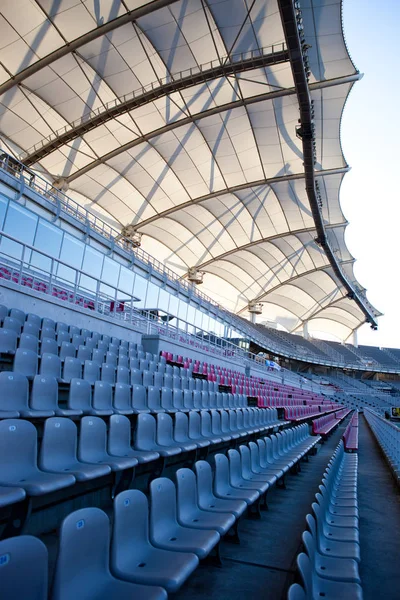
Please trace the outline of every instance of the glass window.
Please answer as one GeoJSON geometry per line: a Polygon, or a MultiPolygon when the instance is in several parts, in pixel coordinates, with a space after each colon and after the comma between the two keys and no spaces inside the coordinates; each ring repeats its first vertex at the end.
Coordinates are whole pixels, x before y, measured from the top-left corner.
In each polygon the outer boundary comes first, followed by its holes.
{"type": "Polygon", "coordinates": [[[170,295],[169,310],[170,314],[175,315],[173,316],[178,316],[178,309],[179,301],[178,297],[171,294],[170,295]]]}
{"type": "Polygon", "coordinates": [[[85,250],[83,263],[82,270],[87,273],[96,278],[100,279],[102,269],[103,259],[104,258],[102,254],[96,250],[86,245],[85,250]]]}
{"type": "Polygon", "coordinates": [[[61,264],[58,265],[57,274],[57,280],[59,280],[67,282],[67,283],[75,285],[75,281],[77,276],[77,271],[74,269],[61,264]]]}
{"type": "Polygon", "coordinates": [[[94,279],[86,275],[81,274],[80,278],[80,282],[79,286],[80,290],[81,293],[90,292],[91,294],[95,294],[96,292],[97,287],[97,283],[96,279],[94,279]]]}
{"type": "Polygon", "coordinates": [[[159,292],[160,288],[156,285],[150,282],[149,282],[147,290],[145,305],[147,309],[157,308],[158,306],[158,300],[159,292]]]}
{"type": "MultiPolygon", "coordinates": [[[[43,253],[33,251],[32,254],[30,264],[31,262],[31,266],[47,274],[50,274],[52,270],[52,264],[51,258],[42,254],[43,253]]],[[[53,271],[56,272],[57,268],[57,263],[55,263],[53,267],[53,271]]]]}
{"type": "Polygon", "coordinates": [[[116,287],[118,283],[119,275],[120,265],[108,257],[104,257],[103,267],[102,272],[102,280],[108,284],[116,287]]]}
{"type": "Polygon", "coordinates": [[[133,272],[121,265],[120,269],[120,273],[118,285],[118,288],[123,291],[130,295],[132,293],[134,281],[135,276],[133,272]]]}
{"type": "Polygon", "coordinates": [[[133,292],[134,296],[138,298],[138,301],[134,304],[139,308],[144,308],[145,304],[147,285],[148,281],[136,273],[134,283],[134,290],[133,292]]]}
{"type": "Polygon", "coordinates": [[[60,253],[63,233],[60,229],[49,223],[39,218],[39,221],[35,237],[34,246],[53,257],[58,258],[60,253]]]}
{"type": "Polygon", "coordinates": [[[81,241],[66,233],[65,232],[60,255],[61,260],[62,260],[76,268],[81,269],[84,250],[84,245],[81,241]]]}
{"type": "Polygon", "coordinates": [[[189,305],[188,304],[187,316],[187,320],[190,324],[194,324],[195,322],[195,309],[193,306],[189,305]]]}
{"type": "Polygon", "coordinates": [[[159,290],[158,307],[161,310],[168,313],[169,312],[169,294],[165,290],[160,288],[159,290]]]}
{"type": "Polygon", "coordinates": [[[0,229],[3,230],[4,219],[5,215],[7,209],[8,201],[7,199],[0,196],[0,229]]]}
{"type": "Polygon", "coordinates": [[[179,319],[184,320],[182,321],[187,321],[187,313],[188,305],[186,301],[182,299],[179,300],[178,313],[179,319]]]}
{"type": "Polygon", "coordinates": [[[36,226],[38,221],[38,217],[32,213],[12,202],[10,202],[6,216],[4,228],[5,232],[23,242],[32,245],[36,230],[36,226]]]}

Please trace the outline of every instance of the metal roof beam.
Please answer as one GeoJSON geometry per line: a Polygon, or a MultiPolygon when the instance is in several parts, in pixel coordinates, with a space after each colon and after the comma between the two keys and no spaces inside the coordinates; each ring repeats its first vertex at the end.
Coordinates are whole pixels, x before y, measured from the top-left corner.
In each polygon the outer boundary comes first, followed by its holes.
{"type": "Polygon", "coordinates": [[[111,32],[117,28],[133,21],[162,8],[171,5],[179,0],[154,0],[146,4],[124,14],[104,24],[93,29],[35,62],[10,78],[0,86],[0,96],[16,85],[20,84],[29,77],[63,57],[77,50],[83,46],[111,32]]]}
{"type": "Polygon", "coordinates": [[[304,66],[302,50],[295,8],[292,0],[278,0],[278,4],[287,46],[289,51],[292,70],[300,112],[300,121],[302,132],[302,140],[304,160],[304,166],[306,185],[306,190],[318,234],[319,240],[337,277],[365,315],[367,320],[372,326],[377,327],[374,315],[345,276],[331,248],[325,232],[324,224],[318,201],[315,187],[313,141],[313,123],[310,93],[311,85],[309,86],[304,66]]]}
{"type": "Polygon", "coordinates": [[[273,51],[265,54],[256,53],[248,58],[227,63],[220,60],[217,65],[203,70],[201,65],[199,71],[191,68],[189,75],[186,71],[181,74],[173,75],[174,79],[165,83],[155,82],[150,89],[143,88],[140,94],[128,94],[128,99],[123,98],[111,103],[113,105],[93,115],[64,131],[49,141],[27,155],[24,159],[24,163],[29,166],[39,161],[55,150],[101,125],[128,112],[166,95],[220,78],[288,61],[289,56],[284,44],[271,47],[273,51]]]}

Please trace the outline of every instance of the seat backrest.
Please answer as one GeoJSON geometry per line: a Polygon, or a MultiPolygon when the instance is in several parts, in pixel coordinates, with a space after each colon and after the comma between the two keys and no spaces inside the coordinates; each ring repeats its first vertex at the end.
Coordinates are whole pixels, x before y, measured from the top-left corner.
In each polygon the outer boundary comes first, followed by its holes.
{"type": "Polygon", "coordinates": [[[155,388],[154,386],[150,385],[148,388],[148,393],[147,397],[148,401],[148,406],[150,410],[163,410],[161,406],[161,392],[159,388],[155,388]]]}
{"type": "Polygon", "coordinates": [[[187,442],[188,438],[188,433],[189,433],[188,429],[189,427],[188,418],[186,414],[182,412],[178,412],[175,416],[174,431],[174,439],[178,442],[187,442]]]}
{"type": "Polygon", "coordinates": [[[32,351],[37,354],[38,352],[38,339],[36,336],[23,332],[20,337],[19,348],[26,349],[32,351]]]}
{"type": "Polygon", "coordinates": [[[136,428],[135,435],[135,445],[138,449],[145,450],[151,450],[156,443],[156,420],[151,414],[142,413],[138,415],[136,428]]]}
{"type": "Polygon", "coordinates": [[[78,452],[78,458],[83,461],[87,460],[89,462],[96,461],[97,457],[107,452],[107,434],[105,421],[98,417],[88,416],[82,418],[80,424],[80,430],[78,452]]]}
{"type": "Polygon", "coordinates": [[[149,412],[149,410],[146,399],[146,390],[143,385],[139,384],[132,384],[132,407],[136,410],[141,410],[149,412]]]}
{"type": "Polygon", "coordinates": [[[28,410],[29,386],[27,378],[23,374],[6,371],[2,371],[0,374],[0,410],[28,410]]]}
{"type": "Polygon", "coordinates": [[[177,487],[177,511],[180,518],[185,519],[186,516],[189,516],[192,511],[198,509],[197,492],[197,482],[195,473],[190,469],[186,468],[182,468],[177,470],[175,475],[177,487]]]}
{"type": "Polygon", "coordinates": [[[0,328],[0,352],[5,353],[15,353],[17,346],[17,342],[18,336],[16,331],[10,329],[0,328]]]}
{"type": "Polygon", "coordinates": [[[48,353],[43,353],[41,359],[40,370],[40,374],[47,376],[52,376],[57,378],[61,378],[61,362],[60,358],[56,355],[48,353]]]}
{"type": "Polygon", "coordinates": [[[36,375],[33,380],[33,382],[30,400],[30,405],[32,409],[39,410],[56,410],[58,407],[58,383],[55,377],[50,376],[36,375]]]}
{"type": "Polygon", "coordinates": [[[101,410],[112,410],[112,386],[110,383],[102,381],[96,381],[94,385],[93,397],[92,404],[94,409],[101,410]]]}
{"type": "Polygon", "coordinates": [[[108,443],[108,451],[111,455],[118,456],[127,456],[131,451],[131,424],[127,416],[114,414],[110,416],[109,422],[108,443]]]}
{"type": "Polygon", "coordinates": [[[202,498],[204,502],[213,495],[212,488],[212,482],[213,478],[211,465],[207,461],[201,460],[194,463],[194,469],[196,474],[197,480],[197,496],[199,505],[202,506],[202,498]]]}
{"type": "Polygon", "coordinates": [[[89,360],[85,360],[84,365],[83,378],[90,383],[94,383],[100,379],[100,368],[99,364],[89,360]]]}
{"type": "Polygon", "coordinates": [[[38,354],[30,350],[17,349],[14,357],[13,370],[14,372],[23,374],[28,377],[32,377],[37,374],[38,370],[38,354]]]}
{"type": "Polygon", "coordinates": [[[214,456],[215,472],[214,483],[214,487],[217,493],[223,486],[229,485],[229,459],[224,455],[219,453],[214,456]]]}
{"type": "Polygon", "coordinates": [[[63,341],[60,349],[59,356],[61,360],[65,360],[66,357],[71,357],[75,358],[76,352],[76,348],[74,344],[69,342],[63,341]]]}
{"type": "Polygon", "coordinates": [[[177,525],[176,489],[174,484],[170,479],[164,478],[157,478],[150,482],[150,538],[152,542],[156,542],[159,535],[169,531],[177,525]]]}
{"type": "Polygon", "coordinates": [[[22,323],[18,320],[9,316],[5,317],[3,325],[4,329],[11,330],[13,331],[19,336],[21,332],[22,327],[22,323]]]}
{"type": "Polygon", "coordinates": [[[113,406],[118,410],[130,410],[132,413],[131,398],[131,387],[124,383],[116,383],[114,390],[114,397],[113,406]]]}
{"type": "Polygon", "coordinates": [[[157,443],[166,446],[170,446],[175,444],[173,437],[173,422],[171,416],[165,413],[161,413],[157,415],[157,443]]]}
{"type": "Polygon", "coordinates": [[[190,413],[189,411],[189,437],[192,439],[197,439],[201,437],[202,437],[201,430],[201,421],[199,413],[195,411],[191,411],[190,413]]]}
{"type": "Polygon", "coordinates": [[[142,385],[143,380],[142,376],[142,372],[138,369],[131,366],[130,365],[131,379],[131,383],[132,385],[139,384],[137,385],[142,385]]]}
{"type": "Polygon", "coordinates": [[[91,507],[82,509],[69,514],[63,521],[60,530],[59,550],[55,572],[52,600],[70,600],[74,598],[90,596],[89,590],[93,590],[96,581],[96,586],[110,575],[109,570],[110,523],[106,514],[100,509],[91,507]]]}
{"type": "Polygon", "coordinates": [[[303,583],[305,589],[306,597],[312,597],[312,592],[313,588],[312,583],[312,569],[311,562],[308,556],[304,553],[300,553],[297,557],[297,563],[298,569],[302,579],[303,583]]]}
{"type": "Polygon", "coordinates": [[[45,420],[44,429],[39,458],[39,467],[44,470],[57,470],[63,465],[76,460],[77,450],[77,428],[74,422],[68,418],[53,417],[45,420]]]}
{"type": "Polygon", "coordinates": [[[24,323],[26,319],[26,315],[23,310],[13,308],[13,309],[10,310],[10,317],[14,319],[19,321],[22,324],[20,325],[24,324],[24,323]]]}
{"type": "Polygon", "coordinates": [[[101,380],[108,383],[109,384],[114,385],[115,381],[115,372],[116,370],[114,366],[110,364],[104,363],[101,366],[101,380]]]}
{"type": "Polygon", "coordinates": [[[89,382],[81,379],[72,378],[70,382],[70,386],[68,402],[68,408],[73,409],[77,409],[85,411],[89,411],[91,407],[91,386],[89,382]]]}
{"type": "Polygon", "coordinates": [[[129,374],[130,376],[129,370],[126,366],[120,365],[117,368],[116,376],[117,375],[116,379],[118,383],[121,383],[129,385],[130,381],[129,380],[129,374]]]}
{"type": "Polygon", "coordinates": [[[48,587],[48,554],[46,546],[38,538],[28,535],[23,535],[6,539],[0,542],[0,564],[1,596],[2,600],[26,599],[35,600],[46,600],[48,587]]]}
{"type": "Polygon", "coordinates": [[[111,551],[111,565],[117,569],[125,564],[127,554],[133,561],[135,556],[143,556],[143,551],[148,551],[149,543],[149,510],[147,498],[143,492],[134,489],[125,491],[117,495],[114,501],[114,516],[113,531],[111,551]]]}
{"type": "Polygon", "coordinates": [[[37,338],[39,337],[40,327],[38,325],[31,322],[25,322],[23,326],[23,332],[27,334],[29,334],[37,338]]]}
{"type": "Polygon", "coordinates": [[[37,431],[33,424],[29,421],[17,419],[7,419],[0,422],[0,471],[2,479],[7,479],[8,474],[14,481],[17,473],[23,475],[26,471],[37,470],[37,431]]]}
{"type": "Polygon", "coordinates": [[[78,346],[77,357],[78,359],[83,362],[86,360],[91,360],[92,351],[89,345],[80,345],[78,346]]]}
{"type": "Polygon", "coordinates": [[[63,374],[63,378],[66,382],[70,382],[72,378],[76,378],[80,379],[82,374],[82,368],[81,363],[79,359],[67,356],[64,362],[63,374]]]}

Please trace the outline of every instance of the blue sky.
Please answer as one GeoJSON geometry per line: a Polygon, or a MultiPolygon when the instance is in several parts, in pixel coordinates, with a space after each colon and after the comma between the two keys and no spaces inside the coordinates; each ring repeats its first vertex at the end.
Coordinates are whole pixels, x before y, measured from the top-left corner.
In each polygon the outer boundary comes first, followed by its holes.
{"type": "Polygon", "coordinates": [[[355,273],[358,281],[368,289],[367,297],[384,315],[378,319],[379,329],[374,333],[367,324],[358,330],[358,342],[380,346],[400,347],[400,201],[399,182],[400,166],[398,162],[400,130],[400,89],[399,74],[400,37],[398,26],[400,19],[400,0],[385,0],[379,3],[362,0],[344,0],[343,19],[346,39],[349,51],[356,66],[364,76],[362,80],[355,84],[346,105],[342,125],[342,144],[345,157],[352,170],[345,177],[341,192],[342,209],[350,224],[347,229],[346,239],[349,249],[356,258],[355,273]]]}

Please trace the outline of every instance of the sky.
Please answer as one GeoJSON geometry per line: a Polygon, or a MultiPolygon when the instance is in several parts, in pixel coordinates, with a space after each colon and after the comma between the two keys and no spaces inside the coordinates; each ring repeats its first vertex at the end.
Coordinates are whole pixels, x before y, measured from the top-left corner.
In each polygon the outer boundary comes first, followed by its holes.
{"type": "Polygon", "coordinates": [[[344,30],[349,52],[358,70],[364,74],[363,79],[355,84],[345,107],[342,124],[342,144],[345,157],[352,170],[345,176],[341,191],[341,200],[343,212],[350,223],[346,231],[346,240],[349,250],[357,260],[354,271],[358,281],[367,288],[367,299],[384,315],[378,319],[378,331],[373,332],[368,324],[358,329],[358,343],[389,347],[400,347],[400,194],[399,185],[400,165],[398,161],[400,133],[400,71],[399,67],[400,37],[398,26],[400,19],[400,0],[383,0],[376,2],[361,0],[344,0],[343,13],[344,30]]]}

